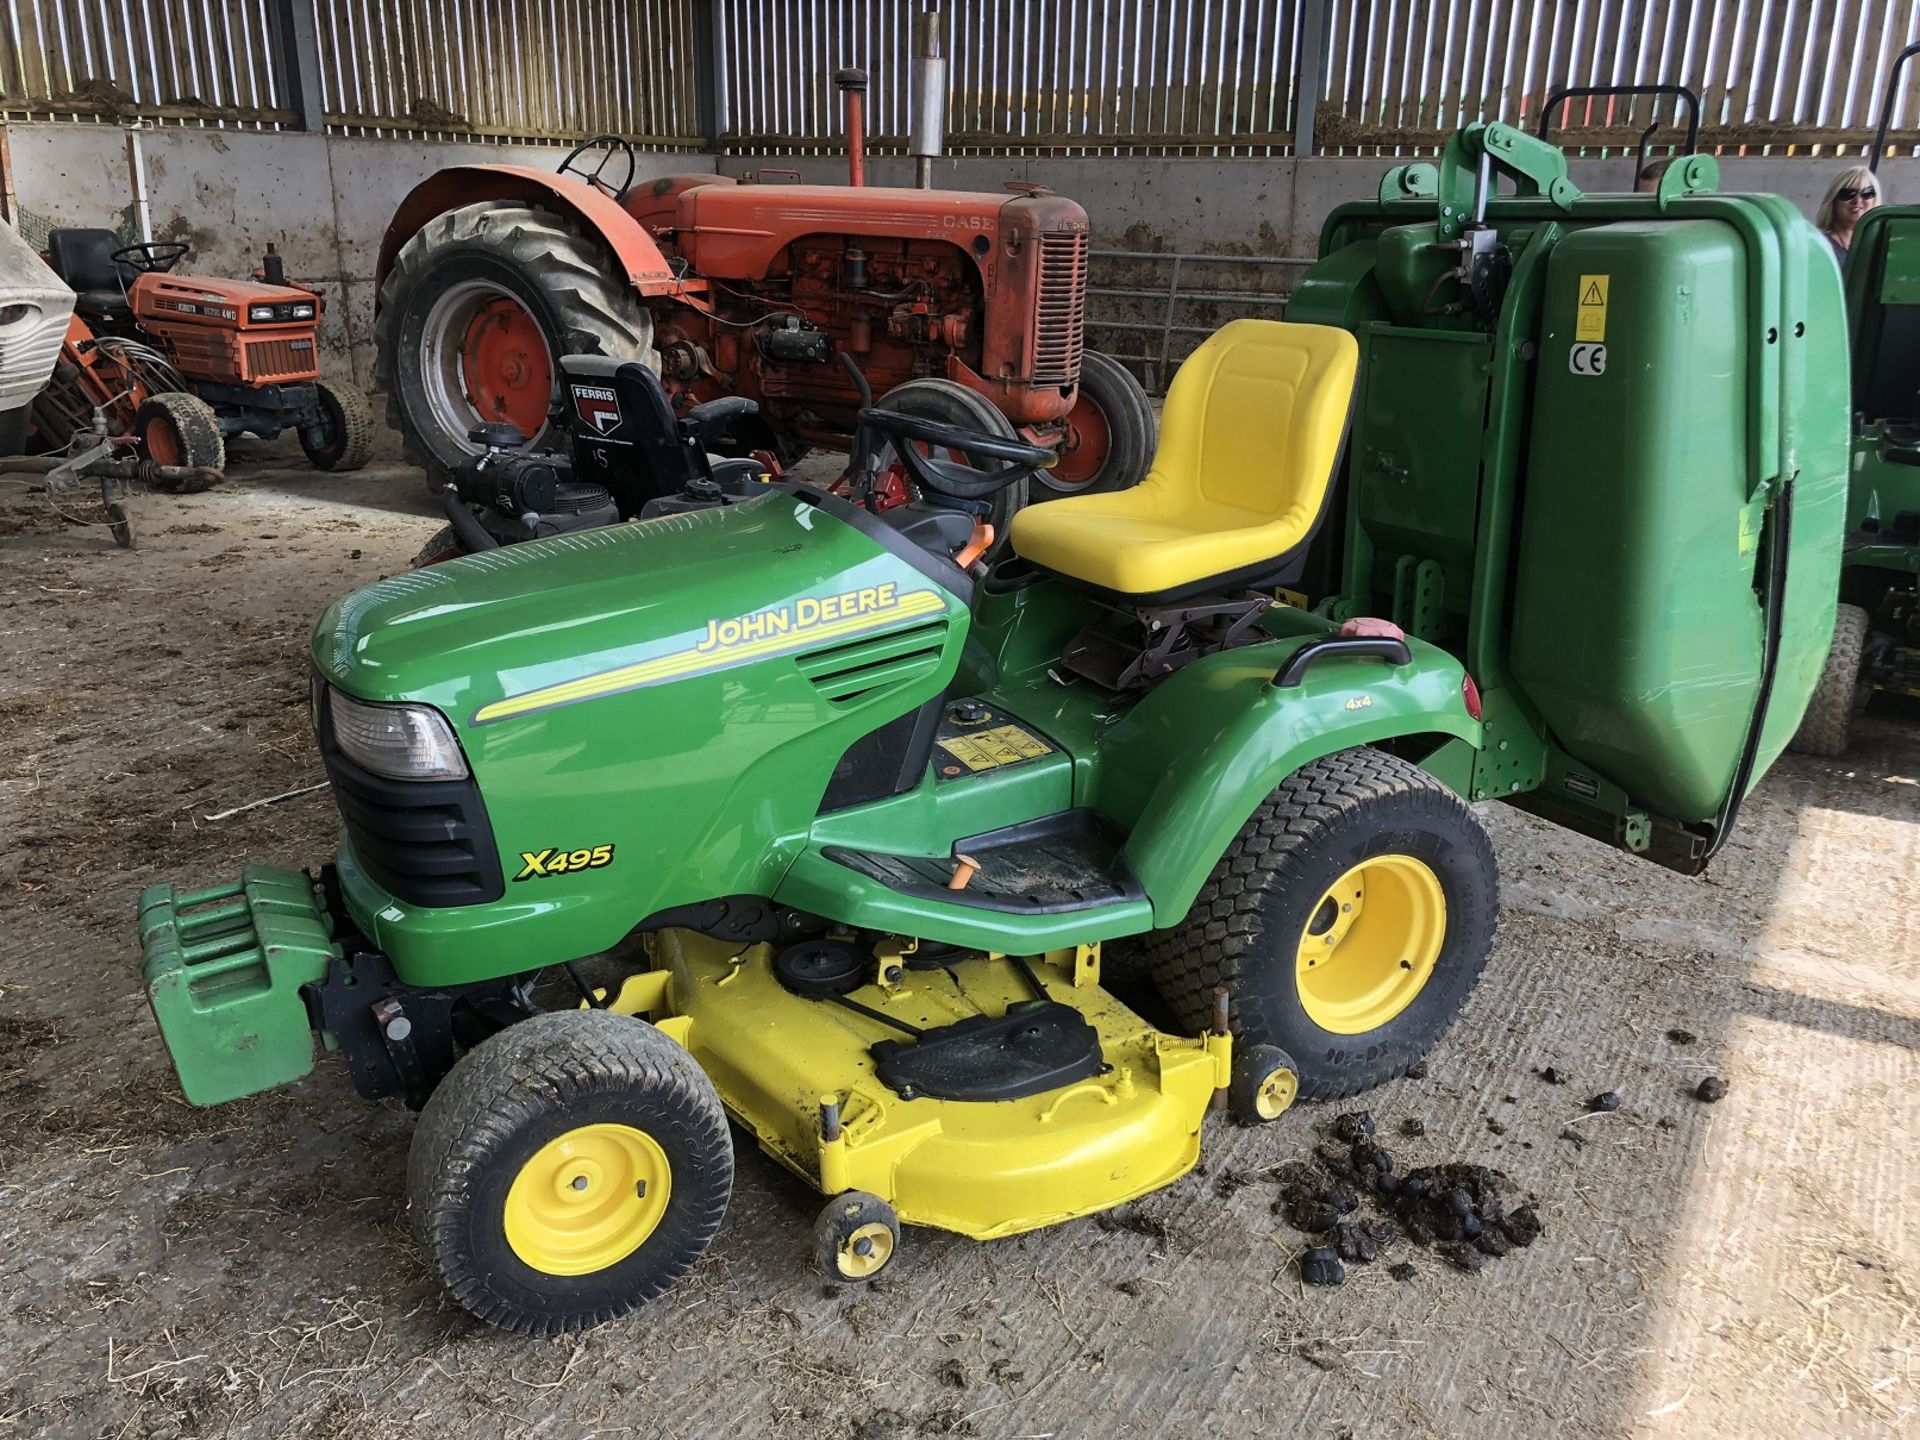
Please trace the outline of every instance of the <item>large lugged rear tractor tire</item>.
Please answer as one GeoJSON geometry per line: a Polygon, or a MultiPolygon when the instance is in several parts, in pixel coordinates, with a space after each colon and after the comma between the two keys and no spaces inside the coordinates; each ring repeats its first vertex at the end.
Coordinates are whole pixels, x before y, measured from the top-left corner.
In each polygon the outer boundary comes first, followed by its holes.
{"type": "Polygon", "coordinates": [[[1846,751],[1852,719],[1865,708],[1873,689],[1864,669],[1864,654],[1871,628],[1871,618],[1865,608],[1841,603],[1837,609],[1835,629],[1827,660],[1799,727],[1788,747],[1796,752],[1823,757],[1838,757],[1846,751]]]}
{"type": "Polygon", "coordinates": [[[1214,986],[1228,987],[1236,1045],[1275,1045],[1295,1060],[1300,1094],[1323,1100],[1353,1095],[1399,1074],[1437,1041],[1465,1003],[1488,960],[1498,915],[1498,873],[1490,840],[1464,801],[1427,773],[1385,752],[1362,748],[1343,751],[1306,765],[1283,781],[1247,822],[1205,882],[1185,922],[1147,937],[1155,984],[1182,1027],[1197,1034],[1209,1025],[1214,986]]]}
{"type": "Polygon", "coordinates": [[[426,492],[436,498],[455,471],[482,448],[467,435],[481,421],[508,421],[538,442],[559,393],[560,356],[599,354],[641,361],[657,369],[652,317],[635,291],[616,273],[604,249],[567,219],[521,205],[488,200],[435,216],[401,248],[382,287],[375,327],[377,384],[388,396],[388,423],[402,433],[409,458],[426,470],[426,492]]]}
{"type": "MultiPolygon", "coordinates": [[[[218,417],[211,407],[197,396],[186,392],[165,392],[148,397],[137,409],[132,429],[143,457],[159,465],[195,467],[224,471],[226,455],[218,417]]],[[[168,482],[160,487],[175,493],[192,493],[209,488],[205,481],[168,482]]]]}
{"type": "Polygon", "coordinates": [[[621,1316],[680,1280],[704,1252],[724,1219],[731,1191],[734,1153],[726,1118],[714,1086],[686,1051],[644,1021],[605,1010],[580,1009],[535,1016],[483,1041],[456,1065],[425,1106],[409,1152],[407,1183],[414,1233],[453,1296],[481,1319],[509,1330],[544,1335],[586,1328],[621,1316]]]}
{"type": "Polygon", "coordinates": [[[1067,416],[1068,431],[1058,464],[1051,470],[1039,473],[1030,499],[1035,502],[1062,496],[1123,490],[1140,482],[1153,460],[1159,427],[1149,396],[1131,372],[1103,352],[1084,351],[1076,403],[1067,416]]]}
{"type": "MultiPolygon", "coordinates": [[[[1018,439],[1017,433],[1003,413],[984,397],[957,382],[936,378],[923,378],[906,382],[891,389],[877,403],[881,407],[1007,439],[1018,439]]],[[[991,509],[987,517],[995,532],[995,540],[985,555],[990,561],[1004,552],[1012,516],[1028,502],[1029,488],[1024,475],[990,497],[991,509]]],[[[944,447],[935,447],[935,458],[953,458],[964,464],[970,462],[964,454],[949,456],[944,447]]],[[[984,461],[985,468],[993,468],[1002,462],[984,461]]]]}

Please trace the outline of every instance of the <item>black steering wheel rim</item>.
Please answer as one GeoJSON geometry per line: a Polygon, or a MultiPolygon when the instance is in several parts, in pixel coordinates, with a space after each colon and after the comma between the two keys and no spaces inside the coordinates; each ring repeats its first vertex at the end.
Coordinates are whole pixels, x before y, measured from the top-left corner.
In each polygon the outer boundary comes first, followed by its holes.
{"type": "Polygon", "coordinates": [[[140,242],[119,248],[110,254],[109,261],[117,265],[123,264],[141,273],[169,273],[192,249],[187,242],[170,241],[166,242],[140,242]]]}
{"type": "Polygon", "coordinates": [[[1050,468],[1058,458],[1054,451],[1022,441],[891,409],[867,405],[859,412],[857,424],[893,441],[891,448],[918,488],[964,499],[981,499],[1000,491],[1031,470],[1050,468]],[[949,458],[939,459],[922,452],[916,443],[946,449],[949,458]],[[1003,466],[990,470],[969,462],[981,458],[1003,461],[1003,466]],[[967,461],[953,459],[954,454],[967,456],[967,461]]]}
{"type": "Polygon", "coordinates": [[[637,169],[637,155],[631,143],[622,136],[611,134],[594,135],[578,145],[559,163],[556,174],[574,174],[590,185],[601,190],[617,202],[625,198],[633,185],[637,169]],[[616,189],[600,177],[606,165],[615,155],[623,155],[626,161],[626,172],[621,184],[616,189]],[[591,171],[574,168],[574,162],[585,153],[600,148],[606,149],[609,155],[591,171]]]}

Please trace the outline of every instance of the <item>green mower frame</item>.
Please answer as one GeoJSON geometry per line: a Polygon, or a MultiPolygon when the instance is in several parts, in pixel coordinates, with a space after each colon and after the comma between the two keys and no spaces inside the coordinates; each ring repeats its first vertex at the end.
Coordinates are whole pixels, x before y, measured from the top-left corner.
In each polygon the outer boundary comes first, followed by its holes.
{"type": "MultiPolygon", "coordinates": [[[[867,1280],[895,1254],[902,1222],[992,1238],[1107,1209],[1185,1174],[1213,1109],[1265,1123],[1295,1098],[1348,1096],[1401,1072],[1444,1033],[1488,963],[1499,904],[1492,848],[1469,803],[1500,798],[1690,874],[1726,843],[1742,799],[1797,727],[1832,635],[1847,448],[1841,288],[1814,230],[1777,197],[1715,195],[1712,159],[1684,158],[1653,195],[1582,195],[1556,149],[1497,123],[1470,128],[1331,217],[1284,324],[1234,321],[1175,380],[1153,473],[1132,492],[1059,500],[1014,523],[1012,556],[971,573],[907,536],[914,506],[886,512],[785,484],[738,504],[519,545],[386,580],[334,603],[313,635],[315,726],[344,824],[337,858],[317,875],[261,867],[212,890],[150,889],[139,911],[149,997],[189,1100],[217,1104],[300,1078],[321,1045],[341,1053],[361,1093],[424,1106],[407,1177],[417,1235],[453,1294],[486,1321],[537,1334],[610,1320],[683,1277],[718,1229],[732,1176],[728,1122],[825,1197],[816,1254],[837,1280],[867,1280]],[[1032,562],[1043,524],[1239,544],[1245,513],[1212,497],[1249,476],[1270,476],[1282,554],[1152,595],[1120,594],[1032,562]],[[1150,976],[1166,1014],[1153,1025],[1101,983],[1120,960],[1150,976]],[[1286,417],[1330,384],[1350,396],[1348,433],[1286,417]],[[1304,369],[1231,368],[1257,340],[1304,369]],[[1306,587],[1311,608],[1272,601],[1275,586],[1306,587]]],[[[979,485],[980,473],[950,466],[931,487],[979,485]]]]}
{"type": "MultiPolygon", "coordinates": [[[[1920,205],[1875,207],[1857,225],[1844,268],[1844,288],[1851,335],[1853,441],[1838,613],[1828,662],[1792,747],[1800,752],[1831,757],[1845,753],[1853,719],[1864,709],[1875,691],[1920,698],[1920,358],[1920,205]]],[[[1892,63],[1869,167],[1876,171],[1884,152],[1894,97],[1906,62],[1920,50],[1920,41],[1904,48],[1892,63]]]]}

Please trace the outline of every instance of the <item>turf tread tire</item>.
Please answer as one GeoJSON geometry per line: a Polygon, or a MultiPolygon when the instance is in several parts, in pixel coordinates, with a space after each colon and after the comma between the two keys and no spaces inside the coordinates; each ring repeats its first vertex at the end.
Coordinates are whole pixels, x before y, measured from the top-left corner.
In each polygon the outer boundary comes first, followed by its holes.
{"type": "MultiPolygon", "coordinates": [[[[468,1052],[430,1097],[411,1142],[407,1173],[410,1218],[416,1239],[452,1295],[478,1318],[505,1329],[538,1337],[588,1328],[617,1318],[667,1290],[687,1274],[722,1225],[731,1192],[733,1153],[730,1131],[717,1092],[689,1053],[644,1021],[601,1009],[546,1013],[511,1026],[468,1052]],[[547,1140],[552,1118],[579,1117],[585,1105],[623,1093],[644,1092],[683,1154],[672,1156],[673,1192],[659,1229],[614,1270],[650,1257],[632,1289],[554,1315],[501,1295],[493,1266],[476,1256],[470,1236],[493,1217],[476,1214],[475,1192],[488,1189],[489,1167],[521,1150],[529,1155],[547,1140]],[[647,1255],[671,1224],[683,1240],[676,1250],[647,1255]]],[[[653,1138],[665,1144],[665,1130],[655,1129],[653,1138]]]]}
{"type": "Polygon", "coordinates": [[[1498,871],[1489,838],[1457,794],[1413,764],[1379,750],[1356,747],[1313,761],[1288,776],[1249,818],[1210,873],[1183,922],[1145,937],[1148,965],[1157,989],[1182,1029],[1198,1034],[1210,1027],[1214,987],[1225,985],[1232,996],[1232,1027],[1238,1044],[1275,1044],[1295,1059],[1301,1096],[1316,1099],[1345,1099],[1398,1074],[1430,1048],[1471,994],[1484,968],[1498,915],[1498,871]],[[1280,930],[1278,958],[1261,953],[1277,907],[1291,892],[1317,901],[1324,887],[1303,878],[1332,830],[1387,800],[1410,808],[1455,831],[1482,891],[1458,914],[1456,896],[1449,894],[1448,936],[1437,971],[1407,1011],[1383,1028],[1390,1036],[1368,1060],[1335,1062],[1299,1034],[1279,1031],[1256,1001],[1261,970],[1292,994],[1298,929],[1280,930]],[[1401,1025],[1418,1018],[1437,1019],[1438,1024],[1401,1025]]]}
{"type": "Polygon", "coordinates": [[[557,378],[562,355],[595,354],[639,360],[658,371],[651,314],[632,287],[617,273],[603,245],[557,214],[503,201],[482,201],[434,216],[401,247],[381,287],[375,323],[376,387],[386,392],[386,422],[402,435],[405,457],[425,470],[425,491],[436,499],[468,453],[459,442],[424,434],[421,422],[432,418],[418,377],[398,363],[403,350],[417,365],[418,336],[407,346],[401,333],[413,303],[430,308],[432,297],[449,283],[443,271],[450,258],[480,254],[517,275],[522,285],[543,295],[554,324],[544,325],[557,378]]]}
{"type": "Polygon", "coordinates": [[[1863,660],[1871,629],[1871,617],[1864,608],[1843,603],[1837,607],[1835,630],[1823,669],[1789,748],[1799,753],[1830,758],[1845,754],[1853,719],[1862,710],[1871,690],[1863,683],[1863,660]]]}
{"type": "Polygon", "coordinates": [[[373,448],[373,420],[370,402],[364,392],[349,383],[318,382],[317,387],[322,408],[331,405],[334,421],[340,431],[339,443],[332,452],[318,452],[309,447],[304,433],[300,437],[303,451],[314,468],[331,473],[346,473],[362,469],[371,459],[373,448]]]}
{"type": "MultiPolygon", "coordinates": [[[[133,433],[139,438],[142,455],[146,453],[146,435],[149,425],[158,420],[170,425],[181,444],[181,465],[224,471],[226,462],[224,440],[216,413],[204,400],[188,392],[174,391],[150,395],[136,410],[133,433]]],[[[157,486],[168,493],[200,493],[210,488],[210,482],[201,480],[163,482],[157,486]]]]}

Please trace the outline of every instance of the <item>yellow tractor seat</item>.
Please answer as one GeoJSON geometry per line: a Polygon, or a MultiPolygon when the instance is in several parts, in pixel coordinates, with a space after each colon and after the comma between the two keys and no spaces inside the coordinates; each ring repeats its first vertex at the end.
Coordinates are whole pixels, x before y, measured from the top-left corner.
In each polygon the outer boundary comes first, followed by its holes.
{"type": "Polygon", "coordinates": [[[1350,332],[1332,327],[1242,318],[1211,335],[1179,368],[1165,401],[1158,447],[1148,476],[1127,491],[1064,498],[1020,510],[1011,522],[1010,543],[1016,554],[1041,567],[1106,592],[1167,601],[1223,588],[1258,584],[1298,561],[1325,510],[1346,431],[1358,364],[1358,347],[1350,332]]]}

